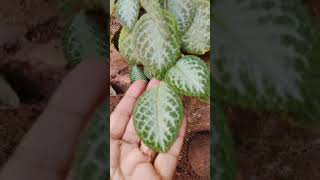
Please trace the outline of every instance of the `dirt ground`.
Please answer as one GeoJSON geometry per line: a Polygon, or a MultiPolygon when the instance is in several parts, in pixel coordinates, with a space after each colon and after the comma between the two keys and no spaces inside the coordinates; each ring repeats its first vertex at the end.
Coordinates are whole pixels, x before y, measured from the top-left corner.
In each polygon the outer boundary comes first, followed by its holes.
{"type": "MultiPolygon", "coordinates": [[[[15,0],[1,1],[0,12],[0,72],[5,74],[18,93],[21,98],[22,104],[17,110],[0,110],[0,167],[7,160],[23,136],[27,132],[46,105],[49,98],[59,83],[67,73],[63,56],[61,44],[61,33],[64,22],[59,18],[57,10],[50,1],[42,0],[31,0],[27,1],[15,0]]],[[[320,179],[320,134],[289,126],[286,120],[279,115],[265,112],[261,113],[235,108],[231,108],[227,113],[231,121],[231,127],[235,138],[238,161],[238,179],[245,180],[287,180],[315,180],[320,179]]],[[[209,179],[209,143],[210,109],[208,105],[191,98],[183,98],[185,113],[188,118],[188,127],[187,134],[177,169],[176,179],[209,179]]],[[[110,75],[111,84],[117,92],[117,96],[111,97],[110,101],[111,110],[116,106],[129,86],[130,82],[128,75],[129,70],[127,64],[115,49],[111,46],[110,75]]],[[[320,15],[320,1],[314,0],[309,0],[315,15],[320,15]]]]}

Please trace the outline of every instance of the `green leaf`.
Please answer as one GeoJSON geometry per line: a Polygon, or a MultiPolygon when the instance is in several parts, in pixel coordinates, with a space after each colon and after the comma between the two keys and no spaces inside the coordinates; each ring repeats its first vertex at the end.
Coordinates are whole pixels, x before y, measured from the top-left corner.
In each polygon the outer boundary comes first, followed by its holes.
{"type": "Polygon", "coordinates": [[[20,104],[20,100],[17,94],[16,93],[4,78],[0,75],[0,110],[3,109],[14,109],[18,108],[20,104]]]}
{"type": "Polygon", "coordinates": [[[137,58],[135,58],[133,52],[134,52],[135,44],[133,40],[133,34],[128,28],[124,27],[123,27],[120,34],[119,41],[119,49],[120,53],[126,60],[130,66],[137,64],[140,64],[137,58]]]}
{"type": "Polygon", "coordinates": [[[163,10],[162,13],[148,13],[142,16],[138,21],[134,29],[134,34],[135,50],[134,54],[137,59],[140,59],[143,65],[148,68],[149,75],[157,79],[161,80],[166,72],[176,61],[180,53],[180,36],[175,18],[175,17],[168,12],[163,10]],[[163,14],[163,16],[160,15],[163,14]]]}
{"type": "Polygon", "coordinates": [[[138,80],[143,80],[147,81],[148,80],[144,73],[142,72],[138,66],[133,66],[131,69],[130,73],[129,75],[132,83],[138,80]]]}
{"type": "Polygon", "coordinates": [[[73,174],[73,179],[82,180],[94,180],[107,179],[109,170],[109,158],[108,154],[109,146],[109,140],[107,137],[109,126],[109,116],[109,105],[106,100],[96,111],[84,132],[81,137],[80,142],[77,148],[75,158],[74,165],[72,170],[73,174]]]}
{"type": "Polygon", "coordinates": [[[182,49],[186,52],[192,54],[202,55],[209,51],[210,49],[210,1],[208,0],[195,0],[195,2],[197,6],[194,18],[192,23],[189,28],[182,36],[182,49]]]}
{"type": "Polygon", "coordinates": [[[215,89],[217,96],[220,100],[231,104],[254,109],[282,112],[291,115],[297,120],[299,125],[313,127],[319,126],[320,109],[319,111],[320,98],[319,93],[320,87],[318,86],[320,78],[317,68],[319,63],[320,39],[319,27],[313,20],[304,3],[300,0],[294,0],[290,1],[282,0],[271,0],[258,2],[253,0],[244,1],[232,0],[226,0],[224,1],[216,1],[215,6],[215,13],[216,23],[214,24],[215,60],[216,67],[214,71],[214,79],[215,89]]]}
{"type": "Polygon", "coordinates": [[[208,67],[200,58],[196,56],[189,55],[181,58],[177,61],[176,65],[170,68],[166,74],[165,78],[165,82],[166,82],[177,92],[182,95],[200,97],[206,99],[208,99],[210,95],[210,72],[208,67]]]}
{"type": "Polygon", "coordinates": [[[163,8],[162,7],[164,1],[162,0],[140,0],[140,3],[142,7],[147,11],[145,12],[151,13],[153,12],[158,11],[163,8]]]}
{"type": "Polygon", "coordinates": [[[137,133],[140,139],[151,149],[156,152],[165,152],[169,150],[169,149],[176,139],[180,129],[182,123],[183,115],[183,106],[181,101],[179,95],[172,90],[163,82],[161,82],[160,85],[145,92],[138,100],[134,110],[134,125],[137,133]]]}
{"type": "Polygon", "coordinates": [[[176,17],[177,21],[178,28],[182,35],[183,34],[186,33],[185,32],[189,27],[193,21],[194,15],[195,17],[196,5],[194,0],[167,0],[167,8],[169,12],[170,12],[176,17]]]}
{"type": "MultiPolygon", "coordinates": [[[[234,146],[233,138],[230,130],[228,126],[228,119],[224,116],[224,112],[219,107],[215,106],[213,108],[213,113],[212,120],[213,124],[211,125],[212,129],[212,133],[211,154],[212,152],[211,159],[211,168],[212,168],[211,172],[213,179],[222,180],[234,180],[236,173],[236,162],[234,146]]],[[[211,104],[216,104],[216,102],[212,102],[211,104]]]]}
{"type": "Polygon", "coordinates": [[[83,60],[107,59],[110,56],[107,52],[108,44],[107,33],[105,33],[101,30],[100,26],[90,19],[83,13],[79,13],[72,18],[65,27],[64,31],[63,40],[63,48],[65,56],[67,60],[67,67],[73,67],[79,63],[83,60]]]}
{"type": "Polygon", "coordinates": [[[118,0],[117,3],[117,16],[118,20],[122,23],[122,25],[126,26],[130,29],[132,29],[138,19],[139,12],[140,8],[139,0],[118,0]]]}

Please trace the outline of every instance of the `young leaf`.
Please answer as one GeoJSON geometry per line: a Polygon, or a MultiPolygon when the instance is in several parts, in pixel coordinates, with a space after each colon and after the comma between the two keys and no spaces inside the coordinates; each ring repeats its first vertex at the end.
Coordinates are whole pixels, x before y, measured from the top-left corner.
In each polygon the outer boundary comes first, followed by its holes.
{"type": "Polygon", "coordinates": [[[196,5],[194,0],[167,0],[167,8],[169,12],[170,12],[176,17],[177,21],[178,28],[181,33],[182,34],[186,33],[185,32],[189,27],[193,21],[196,9],[196,5]]]}
{"type": "Polygon", "coordinates": [[[83,60],[103,59],[107,59],[109,55],[108,55],[107,51],[108,45],[107,34],[103,32],[97,24],[92,21],[83,13],[79,13],[73,17],[65,27],[63,39],[63,47],[65,56],[67,60],[67,64],[70,68],[76,65],[83,60]]]}
{"type": "Polygon", "coordinates": [[[175,65],[169,69],[165,76],[165,80],[169,85],[171,87],[177,92],[182,95],[199,97],[201,98],[208,99],[210,94],[210,72],[208,67],[201,59],[196,56],[187,55],[179,59],[175,65]]]}
{"type": "Polygon", "coordinates": [[[183,115],[183,106],[181,101],[179,95],[172,90],[163,82],[161,82],[160,85],[145,92],[138,100],[134,110],[134,125],[137,133],[140,139],[151,149],[156,152],[164,152],[168,151],[171,146],[175,141],[180,129],[182,123],[183,115]]]}
{"type": "Polygon", "coordinates": [[[182,37],[182,49],[188,53],[193,54],[202,55],[209,51],[210,49],[210,1],[208,0],[195,0],[195,2],[197,6],[194,18],[192,23],[189,28],[182,37]]]}
{"type": "Polygon", "coordinates": [[[180,53],[180,42],[181,42],[179,33],[175,18],[175,17],[168,12],[163,10],[163,17],[161,17],[159,13],[148,13],[142,16],[138,21],[134,29],[134,33],[135,51],[136,57],[140,58],[143,65],[148,67],[148,71],[150,76],[157,79],[161,80],[166,72],[176,61],[180,53]]]}
{"type": "Polygon", "coordinates": [[[122,24],[130,29],[132,29],[134,26],[138,18],[140,7],[139,0],[118,0],[117,5],[117,15],[118,19],[122,24]]]}
{"type": "Polygon", "coordinates": [[[138,80],[143,80],[147,81],[148,80],[144,73],[141,71],[139,67],[135,65],[136,66],[132,66],[131,70],[129,75],[132,83],[138,80]]]}
{"type": "Polygon", "coordinates": [[[5,79],[0,75],[0,110],[3,109],[13,109],[17,108],[20,104],[20,100],[18,96],[14,90],[11,87],[5,79]]]}

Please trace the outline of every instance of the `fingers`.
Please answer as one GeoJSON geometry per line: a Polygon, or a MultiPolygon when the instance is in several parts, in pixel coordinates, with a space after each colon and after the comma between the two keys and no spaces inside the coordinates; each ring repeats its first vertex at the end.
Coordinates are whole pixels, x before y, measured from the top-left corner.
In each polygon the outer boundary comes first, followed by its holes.
{"type": "Polygon", "coordinates": [[[128,90],[127,91],[125,95],[112,113],[110,117],[110,134],[111,138],[116,139],[120,139],[123,135],[124,133],[129,120],[132,114],[135,103],[140,95],[144,92],[146,85],[145,81],[139,80],[132,84],[128,90]]]}
{"type": "Polygon", "coordinates": [[[182,147],[186,130],[186,119],[184,118],[179,134],[175,142],[167,153],[159,153],[155,160],[154,165],[154,166],[156,170],[161,176],[164,179],[172,179],[175,173],[176,165],[177,167],[178,158],[180,154],[182,147]]]}
{"type": "MultiPolygon", "coordinates": [[[[127,126],[124,134],[122,138],[123,140],[128,142],[131,143],[139,143],[140,141],[140,140],[136,133],[133,120],[133,117],[131,117],[127,126]]],[[[158,80],[152,79],[148,84],[146,89],[148,90],[159,85],[160,81],[158,80]]]]}
{"type": "Polygon", "coordinates": [[[149,82],[146,90],[149,90],[159,85],[160,83],[160,81],[155,79],[151,79],[153,80],[149,80],[151,81],[149,82]]]}
{"type": "Polygon", "coordinates": [[[48,106],[31,129],[23,139],[13,156],[3,170],[3,174],[11,175],[15,174],[22,177],[16,179],[47,179],[47,177],[51,177],[50,179],[60,178],[65,177],[71,164],[72,157],[80,134],[87,123],[88,118],[99,103],[106,96],[107,88],[107,66],[105,62],[101,61],[86,61],[82,63],[67,76],[52,98],[48,106]]]}

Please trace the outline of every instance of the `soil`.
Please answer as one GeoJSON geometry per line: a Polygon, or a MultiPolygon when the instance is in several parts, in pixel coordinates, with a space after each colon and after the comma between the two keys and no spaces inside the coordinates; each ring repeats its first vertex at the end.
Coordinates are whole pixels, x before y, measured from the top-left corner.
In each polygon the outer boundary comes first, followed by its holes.
{"type": "MultiPolygon", "coordinates": [[[[23,1],[19,0],[1,1],[0,12],[0,70],[14,87],[22,99],[22,105],[17,110],[0,110],[0,167],[4,164],[24,135],[29,129],[46,106],[48,100],[60,82],[67,73],[61,45],[61,33],[64,22],[59,16],[53,1],[38,0],[23,1]],[[24,91],[20,90],[27,87],[24,91]]],[[[265,112],[259,113],[232,107],[227,113],[230,119],[231,128],[234,136],[237,153],[238,179],[259,180],[269,179],[276,180],[292,179],[315,180],[320,179],[320,134],[289,126],[284,116],[265,112]]],[[[210,106],[193,98],[184,97],[183,100],[188,121],[187,133],[176,171],[176,179],[208,179],[209,170],[205,160],[209,160],[208,153],[201,153],[202,149],[207,152],[209,147],[210,106]]],[[[124,95],[130,84],[128,74],[129,70],[128,65],[112,45],[111,49],[110,72],[110,82],[118,94],[110,98],[111,112],[124,95]]],[[[315,15],[320,15],[320,4],[318,0],[305,0],[310,4],[315,15]]],[[[116,23],[110,27],[113,34],[120,26],[116,23]]]]}

